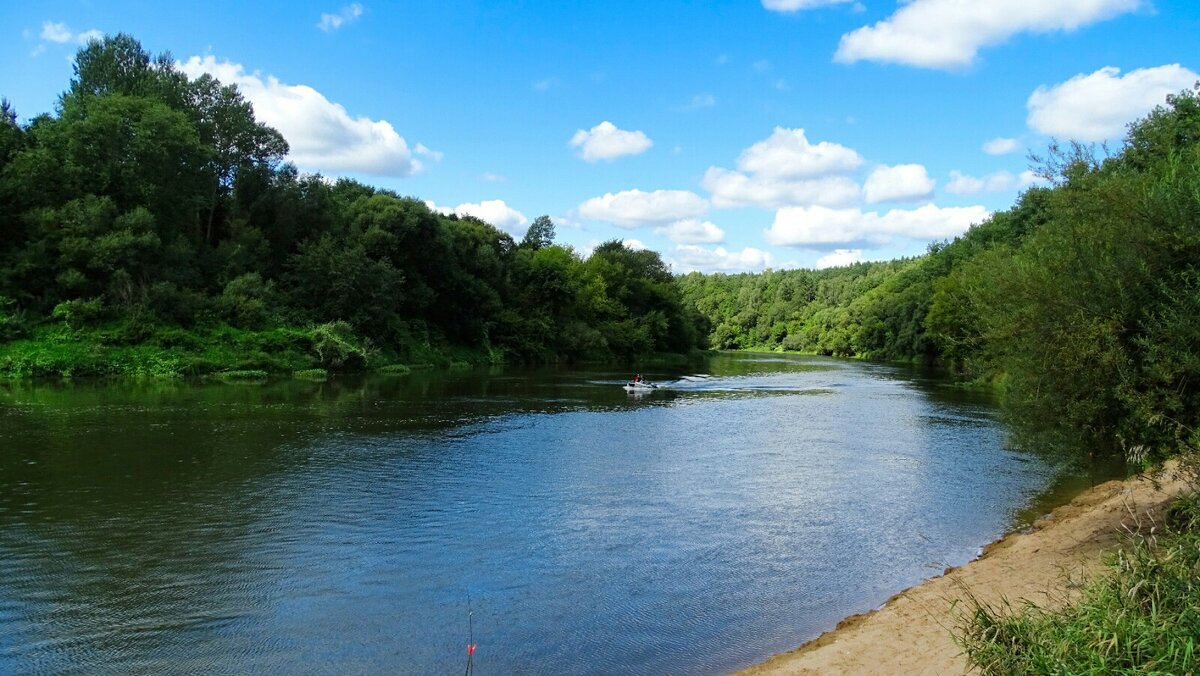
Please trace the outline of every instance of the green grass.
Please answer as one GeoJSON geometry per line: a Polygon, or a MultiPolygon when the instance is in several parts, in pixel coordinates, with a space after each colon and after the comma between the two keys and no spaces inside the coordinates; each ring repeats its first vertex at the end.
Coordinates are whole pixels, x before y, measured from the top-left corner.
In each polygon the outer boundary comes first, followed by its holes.
{"type": "Polygon", "coordinates": [[[1017,610],[1008,605],[992,606],[975,601],[957,638],[973,666],[985,674],[1112,674],[1116,673],[1183,674],[1200,672],[1200,498],[1194,493],[1176,502],[1168,512],[1166,527],[1149,535],[1139,537],[1109,558],[1106,572],[1086,585],[1079,600],[1053,612],[1029,603],[1017,610]]]}
{"type": "Polygon", "coordinates": [[[293,379],[315,381],[326,381],[329,377],[329,373],[326,369],[320,368],[308,369],[293,371],[292,375],[293,379]]]}
{"type": "Polygon", "coordinates": [[[211,376],[215,379],[227,382],[260,382],[265,381],[269,375],[265,370],[248,369],[250,370],[234,370],[218,372],[211,376]]]}
{"type": "Polygon", "coordinates": [[[404,364],[395,363],[383,366],[375,370],[375,373],[382,375],[406,375],[411,373],[412,369],[408,366],[404,364]]]}

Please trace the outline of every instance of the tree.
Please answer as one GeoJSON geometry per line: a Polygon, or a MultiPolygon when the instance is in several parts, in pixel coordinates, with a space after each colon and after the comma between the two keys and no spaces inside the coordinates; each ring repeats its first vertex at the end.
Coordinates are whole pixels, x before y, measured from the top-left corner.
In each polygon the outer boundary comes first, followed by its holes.
{"type": "Polygon", "coordinates": [[[271,168],[281,160],[289,150],[287,142],[277,130],[256,121],[252,106],[243,98],[235,86],[222,84],[206,73],[190,83],[188,88],[189,104],[200,140],[210,149],[206,170],[210,174],[211,188],[204,240],[214,244],[214,220],[221,200],[229,194],[238,173],[260,167],[271,168]]]}
{"type": "Polygon", "coordinates": [[[536,218],[527,231],[520,245],[523,248],[535,250],[541,249],[552,245],[555,237],[555,227],[552,221],[548,215],[543,215],[536,218]]]}

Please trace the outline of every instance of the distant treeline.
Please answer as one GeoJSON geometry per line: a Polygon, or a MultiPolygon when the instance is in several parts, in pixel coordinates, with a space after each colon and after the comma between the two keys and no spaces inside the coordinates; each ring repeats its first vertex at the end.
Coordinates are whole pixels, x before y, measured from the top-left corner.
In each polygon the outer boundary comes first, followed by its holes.
{"type": "Polygon", "coordinates": [[[437,214],[420,201],[351,181],[303,175],[283,160],[289,146],[277,131],[259,122],[239,91],[206,75],[189,81],[167,53],[153,59],[134,38],[122,34],[88,44],[76,56],[74,76],[55,110],[22,126],[5,100],[0,128],[0,372],[11,377],[108,374],[166,376],[234,369],[281,371],[314,367],[359,369],[388,362],[418,362],[633,358],[655,352],[684,353],[697,347],[696,317],[688,315],[672,275],[658,254],[607,242],[585,259],[554,242],[554,223],[539,217],[521,242],[480,220],[437,214]]]}
{"type": "Polygon", "coordinates": [[[967,379],[996,384],[1019,434],[1038,432],[1039,441],[1137,460],[1161,457],[1200,443],[1200,104],[1194,91],[1184,91],[1131,127],[1124,146],[1111,156],[1080,145],[1052,146],[1040,163],[1050,186],[1026,190],[1015,206],[917,258],[823,270],[673,276],[657,253],[605,242],[587,258],[554,242],[554,223],[538,217],[520,242],[481,220],[436,214],[420,201],[351,181],[302,175],[283,160],[289,147],[278,132],[260,123],[238,91],[207,76],[187,79],[168,54],[153,59],[133,37],[120,35],[88,44],[76,55],[75,74],[54,112],[20,125],[7,100],[0,111],[0,375],[11,377],[114,375],[165,377],[229,370],[367,369],[392,364],[627,359],[706,347],[776,349],[875,359],[944,363],[967,379]]]}
{"type": "Polygon", "coordinates": [[[686,301],[707,318],[713,347],[781,349],[875,359],[938,362],[949,366],[966,378],[997,385],[1019,438],[1140,462],[1200,447],[1200,200],[1200,104],[1194,91],[1183,91],[1131,127],[1120,151],[1103,157],[1094,147],[1053,145],[1039,163],[1050,185],[1027,190],[1010,210],[997,213],[952,242],[937,243],[922,257],[818,271],[795,270],[736,275],[689,275],[679,278],[686,301]]]}

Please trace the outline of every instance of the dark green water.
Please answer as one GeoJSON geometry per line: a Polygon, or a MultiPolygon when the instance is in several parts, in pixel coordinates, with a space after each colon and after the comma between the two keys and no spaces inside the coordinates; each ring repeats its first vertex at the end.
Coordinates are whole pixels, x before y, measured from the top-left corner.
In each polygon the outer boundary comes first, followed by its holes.
{"type": "Polygon", "coordinates": [[[756,662],[829,629],[842,617],[876,607],[895,592],[970,558],[1007,529],[1051,479],[1050,468],[1037,457],[1006,450],[990,403],[902,368],[803,357],[728,355],[689,372],[646,373],[670,387],[636,398],[617,387],[629,374],[590,370],[509,370],[266,385],[22,385],[0,388],[0,673],[460,673],[466,666],[465,644],[473,631],[476,673],[718,673],[756,662]]]}

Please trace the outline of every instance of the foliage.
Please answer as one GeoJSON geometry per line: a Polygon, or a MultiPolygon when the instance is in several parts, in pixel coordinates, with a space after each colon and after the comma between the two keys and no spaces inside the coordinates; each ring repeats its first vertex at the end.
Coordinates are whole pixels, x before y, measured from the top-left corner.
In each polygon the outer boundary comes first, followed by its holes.
{"type": "Polygon", "coordinates": [[[120,34],[89,42],[76,55],[73,77],[56,110],[21,126],[8,100],[0,102],[0,336],[8,375],[119,374],[140,370],[127,363],[103,365],[120,347],[154,351],[162,335],[183,341],[169,346],[174,373],[193,374],[252,369],[286,373],[309,366],[338,370],[363,370],[376,354],[414,364],[493,363],[499,360],[609,359],[662,349],[686,351],[695,347],[696,334],[667,268],[657,255],[610,243],[590,261],[554,243],[554,223],[545,215],[535,220],[518,246],[510,235],[476,218],[436,214],[420,201],[344,179],[333,183],[281,163],[289,148],[279,132],[256,121],[253,110],[237,88],[205,75],[190,80],[167,54],[152,56],[131,36],[120,34]],[[51,334],[63,325],[84,349],[66,352],[51,334]]]}
{"type": "Polygon", "coordinates": [[[308,369],[293,371],[292,377],[299,380],[324,381],[329,378],[329,372],[325,369],[319,367],[314,369],[308,369]]]}

